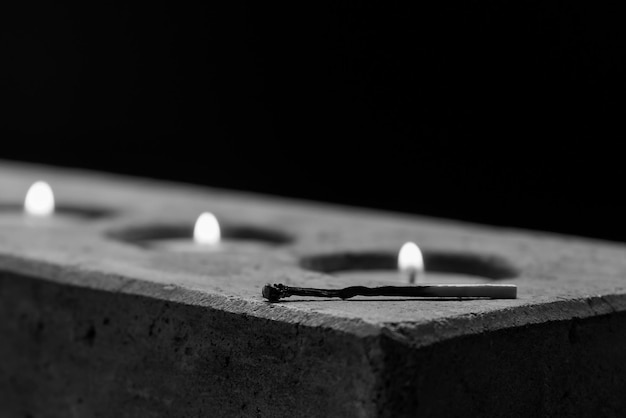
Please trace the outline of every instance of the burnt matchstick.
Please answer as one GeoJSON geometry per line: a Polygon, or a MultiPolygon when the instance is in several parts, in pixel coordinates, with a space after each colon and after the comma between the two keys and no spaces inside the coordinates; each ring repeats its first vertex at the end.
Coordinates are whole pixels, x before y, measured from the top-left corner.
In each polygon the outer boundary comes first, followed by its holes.
{"type": "Polygon", "coordinates": [[[323,289],[292,287],[281,284],[266,284],[262,290],[262,296],[272,302],[291,296],[301,296],[348,299],[357,296],[366,296],[370,297],[383,296],[416,297],[436,297],[480,298],[503,299],[515,299],[517,295],[517,286],[510,284],[441,284],[410,286],[390,286],[374,287],[354,286],[341,289],[323,289]]]}

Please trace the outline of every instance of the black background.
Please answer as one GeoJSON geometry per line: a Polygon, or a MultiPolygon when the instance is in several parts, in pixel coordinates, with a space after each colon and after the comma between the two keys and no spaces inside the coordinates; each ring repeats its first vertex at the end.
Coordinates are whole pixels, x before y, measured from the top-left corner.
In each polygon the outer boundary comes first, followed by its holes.
{"type": "Polygon", "coordinates": [[[43,1],[0,6],[0,157],[73,166],[349,204],[621,240],[626,240],[625,204],[622,200],[625,72],[625,27],[617,2],[596,2],[543,0],[466,2],[458,0],[439,2],[310,1],[267,4],[250,1],[139,4],[127,2],[65,4],[43,1]]]}

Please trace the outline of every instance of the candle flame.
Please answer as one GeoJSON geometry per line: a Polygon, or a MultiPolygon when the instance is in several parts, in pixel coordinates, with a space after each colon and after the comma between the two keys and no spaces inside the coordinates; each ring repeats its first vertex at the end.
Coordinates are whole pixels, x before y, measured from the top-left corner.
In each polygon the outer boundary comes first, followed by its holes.
{"type": "Polygon", "coordinates": [[[411,284],[415,282],[416,278],[418,279],[423,276],[424,268],[424,264],[422,252],[416,244],[412,242],[407,242],[400,249],[398,257],[398,269],[403,273],[407,273],[409,277],[409,281],[411,284]]]}
{"type": "Polygon", "coordinates": [[[203,212],[198,218],[195,224],[193,236],[195,242],[199,244],[215,245],[219,243],[221,236],[220,226],[215,216],[209,212],[203,212]]]}
{"type": "Polygon", "coordinates": [[[53,191],[48,183],[41,181],[36,181],[29,189],[26,195],[24,206],[25,212],[30,215],[39,216],[49,216],[54,212],[55,206],[53,191]]]}

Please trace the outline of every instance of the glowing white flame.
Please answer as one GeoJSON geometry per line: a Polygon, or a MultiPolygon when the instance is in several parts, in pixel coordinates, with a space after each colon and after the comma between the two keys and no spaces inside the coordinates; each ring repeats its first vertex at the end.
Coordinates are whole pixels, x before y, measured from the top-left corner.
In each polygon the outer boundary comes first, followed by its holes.
{"type": "Polygon", "coordinates": [[[29,189],[26,195],[24,206],[25,211],[30,215],[39,216],[50,216],[54,211],[55,207],[54,196],[51,188],[48,183],[41,181],[36,181],[29,189]]]}
{"type": "Polygon", "coordinates": [[[398,269],[403,273],[408,273],[409,283],[413,283],[423,275],[424,269],[424,264],[422,252],[416,244],[412,242],[406,242],[401,248],[398,257],[398,269]]]}
{"type": "Polygon", "coordinates": [[[196,243],[201,244],[215,245],[219,243],[221,236],[220,226],[215,216],[209,212],[203,212],[198,218],[195,224],[193,236],[196,243]]]}

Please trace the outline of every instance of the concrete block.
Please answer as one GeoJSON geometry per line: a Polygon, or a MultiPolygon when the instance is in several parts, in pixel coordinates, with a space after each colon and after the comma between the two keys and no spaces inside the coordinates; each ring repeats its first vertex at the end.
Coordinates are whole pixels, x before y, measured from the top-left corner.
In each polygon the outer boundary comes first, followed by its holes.
{"type": "Polygon", "coordinates": [[[623,416],[626,404],[626,247],[622,244],[305,202],[102,174],[4,162],[0,163],[0,417],[314,416],[333,417],[467,416],[623,416]],[[389,284],[398,279],[391,261],[405,240],[421,244],[431,278],[518,284],[517,300],[364,298],[346,300],[294,297],[270,304],[260,296],[266,282],[311,287],[389,284]],[[209,209],[224,225],[225,242],[219,250],[206,252],[175,252],[144,244],[148,239],[188,236],[196,216],[209,209]],[[30,183],[43,178],[54,188],[60,210],[51,218],[34,220],[24,216],[19,208],[30,183]]]}

